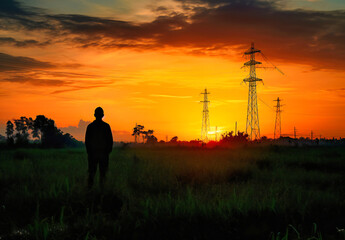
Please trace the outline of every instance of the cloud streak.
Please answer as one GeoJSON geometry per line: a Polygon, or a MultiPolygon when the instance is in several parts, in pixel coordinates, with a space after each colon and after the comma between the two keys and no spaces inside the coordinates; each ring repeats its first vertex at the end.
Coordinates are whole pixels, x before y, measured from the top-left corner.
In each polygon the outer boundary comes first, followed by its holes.
{"type": "Polygon", "coordinates": [[[172,95],[156,94],[151,94],[150,96],[154,97],[169,98],[179,98],[181,99],[192,98],[192,96],[180,96],[172,95]]]}
{"type": "Polygon", "coordinates": [[[46,87],[53,87],[57,89],[49,93],[52,94],[57,94],[69,92],[104,87],[108,86],[114,83],[115,80],[105,79],[101,76],[92,74],[87,74],[59,71],[60,68],[64,68],[64,65],[40,61],[33,58],[18,56],[14,56],[0,52],[0,83],[6,83],[25,84],[33,86],[46,87]]]}
{"type": "Polygon", "coordinates": [[[0,37],[0,45],[9,45],[22,48],[31,47],[42,47],[50,44],[50,41],[40,42],[32,39],[28,40],[17,40],[11,37],[0,37]]]}
{"type": "Polygon", "coordinates": [[[0,79],[0,82],[19,83],[28,83],[32,85],[41,86],[62,86],[70,83],[69,81],[53,79],[41,79],[39,78],[22,75],[16,75],[6,78],[0,79]]]}
{"type": "Polygon", "coordinates": [[[68,92],[83,90],[85,90],[97,88],[104,87],[108,86],[108,84],[101,84],[97,85],[93,85],[79,86],[74,86],[66,89],[62,89],[51,92],[51,94],[58,94],[68,92]]]}
{"type": "Polygon", "coordinates": [[[20,56],[13,56],[8,54],[2,53],[0,53],[0,72],[13,71],[25,71],[35,69],[47,69],[55,67],[52,63],[40,61],[33,58],[20,56]]]}

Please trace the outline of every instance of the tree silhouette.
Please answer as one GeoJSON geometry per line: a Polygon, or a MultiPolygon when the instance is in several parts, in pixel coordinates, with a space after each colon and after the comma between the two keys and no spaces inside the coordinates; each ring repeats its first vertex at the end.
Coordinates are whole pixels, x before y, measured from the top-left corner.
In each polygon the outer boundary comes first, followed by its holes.
{"type": "Polygon", "coordinates": [[[142,135],[142,129],[143,131],[144,127],[145,126],[139,125],[135,124],[137,125],[133,128],[133,131],[132,136],[135,136],[135,141],[137,144],[137,140],[140,135],[141,133],[142,135]]]}
{"type": "Polygon", "coordinates": [[[16,145],[20,146],[24,146],[28,144],[28,139],[29,135],[28,130],[28,122],[29,120],[25,117],[23,116],[19,118],[21,119],[16,119],[14,120],[15,126],[16,131],[15,138],[16,145]]]}
{"type": "Polygon", "coordinates": [[[64,137],[64,135],[61,130],[56,127],[55,124],[54,120],[46,118],[44,115],[38,115],[35,120],[33,124],[33,137],[38,137],[41,141],[42,146],[45,147],[63,147],[65,144],[66,138],[70,137],[70,134],[66,135],[66,137],[64,137]]]}
{"type": "MultiPolygon", "coordinates": [[[[38,115],[34,121],[32,118],[23,117],[14,120],[16,133],[14,136],[16,141],[15,140],[15,145],[20,147],[25,146],[29,144],[29,131],[30,129],[33,138],[38,138],[41,142],[41,147],[71,147],[80,146],[81,143],[76,140],[68,133],[64,134],[61,130],[56,127],[54,120],[46,118],[44,115],[38,115]]],[[[13,128],[14,126],[11,121],[7,121],[7,127],[6,132],[9,144],[14,142],[13,138],[14,130],[13,128]]]]}
{"type": "Polygon", "coordinates": [[[145,131],[141,131],[141,133],[143,138],[143,142],[144,142],[146,138],[146,143],[147,143],[151,142],[149,143],[157,142],[157,139],[154,135],[153,137],[154,130],[149,130],[145,131]]]}
{"type": "Polygon", "coordinates": [[[237,135],[234,136],[233,133],[234,135],[233,131],[229,132],[225,132],[223,135],[222,133],[222,139],[221,137],[220,143],[244,143],[248,141],[248,134],[247,134],[243,132],[238,132],[237,135]]]}
{"type": "Polygon", "coordinates": [[[146,143],[148,144],[152,144],[157,143],[157,138],[153,135],[149,135],[147,138],[146,143]]]}
{"type": "Polygon", "coordinates": [[[137,125],[133,128],[133,131],[132,136],[135,136],[135,141],[137,144],[138,137],[142,136],[143,142],[144,144],[146,139],[146,143],[153,143],[157,142],[157,139],[154,135],[153,137],[154,130],[150,130],[144,131],[144,127],[143,125],[139,125],[135,124],[137,125]]]}
{"type": "Polygon", "coordinates": [[[148,130],[147,133],[148,136],[151,136],[154,132],[154,130],[148,130]]]}
{"type": "Polygon", "coordinates": [[[146,131],[140,131],[141,137],[142,135],[143,143],[145,142],[145,138],[147,137],[148,132],[146,131]]]}
{"type": "Polygon", "coordinates": [[[176,137],[175,135],[172,139],[171,137],[170,143],[176,143],[178,139],[177,135],[176,137]]]}
{"type": "Polygon", "coordinates": [[[14,131],[14,126],[12,122],[10,121],[8,121],[6,125],[6,129],[7,143],[9,146],[13,146],[14,144],[14,135],[13,137],[14,131]]]}
{"type": "Polygon", "coordinates": [[[268,140],[267,136],[262,136],[260,139],[261,143],[263,141],[267,141],[268,140]]]}
{"type": "Polygon", "coordinates": [[[33,123],[33,129],[32,134],[34,138],[38,138],[40,140],[44,142],[46,136],[43,135],[45,134],[49,134],[49,128],[54,128],[54,121],[45,117],[44,115],[37,115],[36,118],[33,123]]]}
{"type": "Polygon", "coordinates": [[[45,118],[46,119],[43,115],[37,115],[35,121],[34,119],[33,128],[32,134],[33,138],[38,138],[38,140],[41,140],[42,134],[41,130],[39,129],[42,129],[45,122],[45,118]]]}

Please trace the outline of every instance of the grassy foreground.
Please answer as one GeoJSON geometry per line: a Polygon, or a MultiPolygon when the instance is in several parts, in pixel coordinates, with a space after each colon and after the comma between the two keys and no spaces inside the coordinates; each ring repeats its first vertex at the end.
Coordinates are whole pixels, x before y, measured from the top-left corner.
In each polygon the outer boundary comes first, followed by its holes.
{"type": "Polygon", "coordinates": [[[252,147],[232,149],[171,148],[116,148],[111,155],[106,189],[101,193],[96,182],[93,191],[86,191],[87,156],[83,149],[42,150],[36,149],[0,150],[0,239],[249,239],[345,239],[345,149],[340,147],[312,147],[300,148],[271,146],[273,147],[252,147]]]}

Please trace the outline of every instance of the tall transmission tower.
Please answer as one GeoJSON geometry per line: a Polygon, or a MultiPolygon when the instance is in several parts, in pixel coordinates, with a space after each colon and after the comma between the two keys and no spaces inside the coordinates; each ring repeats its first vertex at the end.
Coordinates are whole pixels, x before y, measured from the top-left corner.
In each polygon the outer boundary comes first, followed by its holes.
{"type": "Polygon", "coordinates": [[[244,63],[244,67],[250,66],[250,70],[249,77],[246,78],[242,81],[250,83],[249,84],[248,100],[247,113],[246,132],[251,140],[260,138],[260,130],[259,121],[258,108],[257,99],[256,82],[261,81],[263,80],[261,79],[256,77],[256,65],[262,63],[255,60],[255,54],[260,52],[262,51],[254,48],[254,43],[252,43],[251,48],[247,50],[244,54],[250,56],[250,60],[244,63]]]}
{"type": "Polygon", "coordinates": [[[273,100],[277,102],[277,103],[276,107],[275,105],[276,111],[275,127],[274,130],[274,139],[280,138],[281,136],[281,107],[280,109],[281,105],[281,98],[280,100],[278,96],[277,100],[273,100]]]}
{"type": "Polygon", "coordinates": [[[210,101],[208,99],[208,94],[211,94],[208,92],[207,91],[206,87],[203,93],[200,93],[204,95],[204,99],[203,101],[199,101],[203,103],[203,110],[202,121],[201,138],[202,141],[208,141],[208,132],[210,131],[210,127],[209,114],[208,105],[210,101]]]}

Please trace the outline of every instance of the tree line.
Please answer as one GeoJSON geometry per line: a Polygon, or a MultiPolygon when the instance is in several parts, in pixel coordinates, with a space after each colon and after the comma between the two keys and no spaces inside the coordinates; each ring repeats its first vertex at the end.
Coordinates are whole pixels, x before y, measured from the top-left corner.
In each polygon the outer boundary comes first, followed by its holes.
{"type": "Polygon", "coordinates": [[[29,118],[23,116],[18,119],[14,119],[13,122],[9,120],[6,125],[6,137],[7,145],[13,147],[25,147],[31,144],[37,144],[45,148],[77,147],[82,145],[82,142],[76,140],[73,136],[68,133],[64,133],[59,129],[55,125],[55,121],[46,117],[43,115],[37,115],[35,119],[29,118]]]}
{"type": "Polygon", "coordinates": [[[146,143],[152,143],[150,144],[157,143],[157,138],[153,135],[154,131],[155,130],[144,130],[145,127],[142,125],[140,125],[136,124],[136,125],[133,129],[132,137],[133,135],[135,138],[135,143],[137,143],[141,135],[142,138],[142,140],[144,143],[146,139],[146,143]]]}

